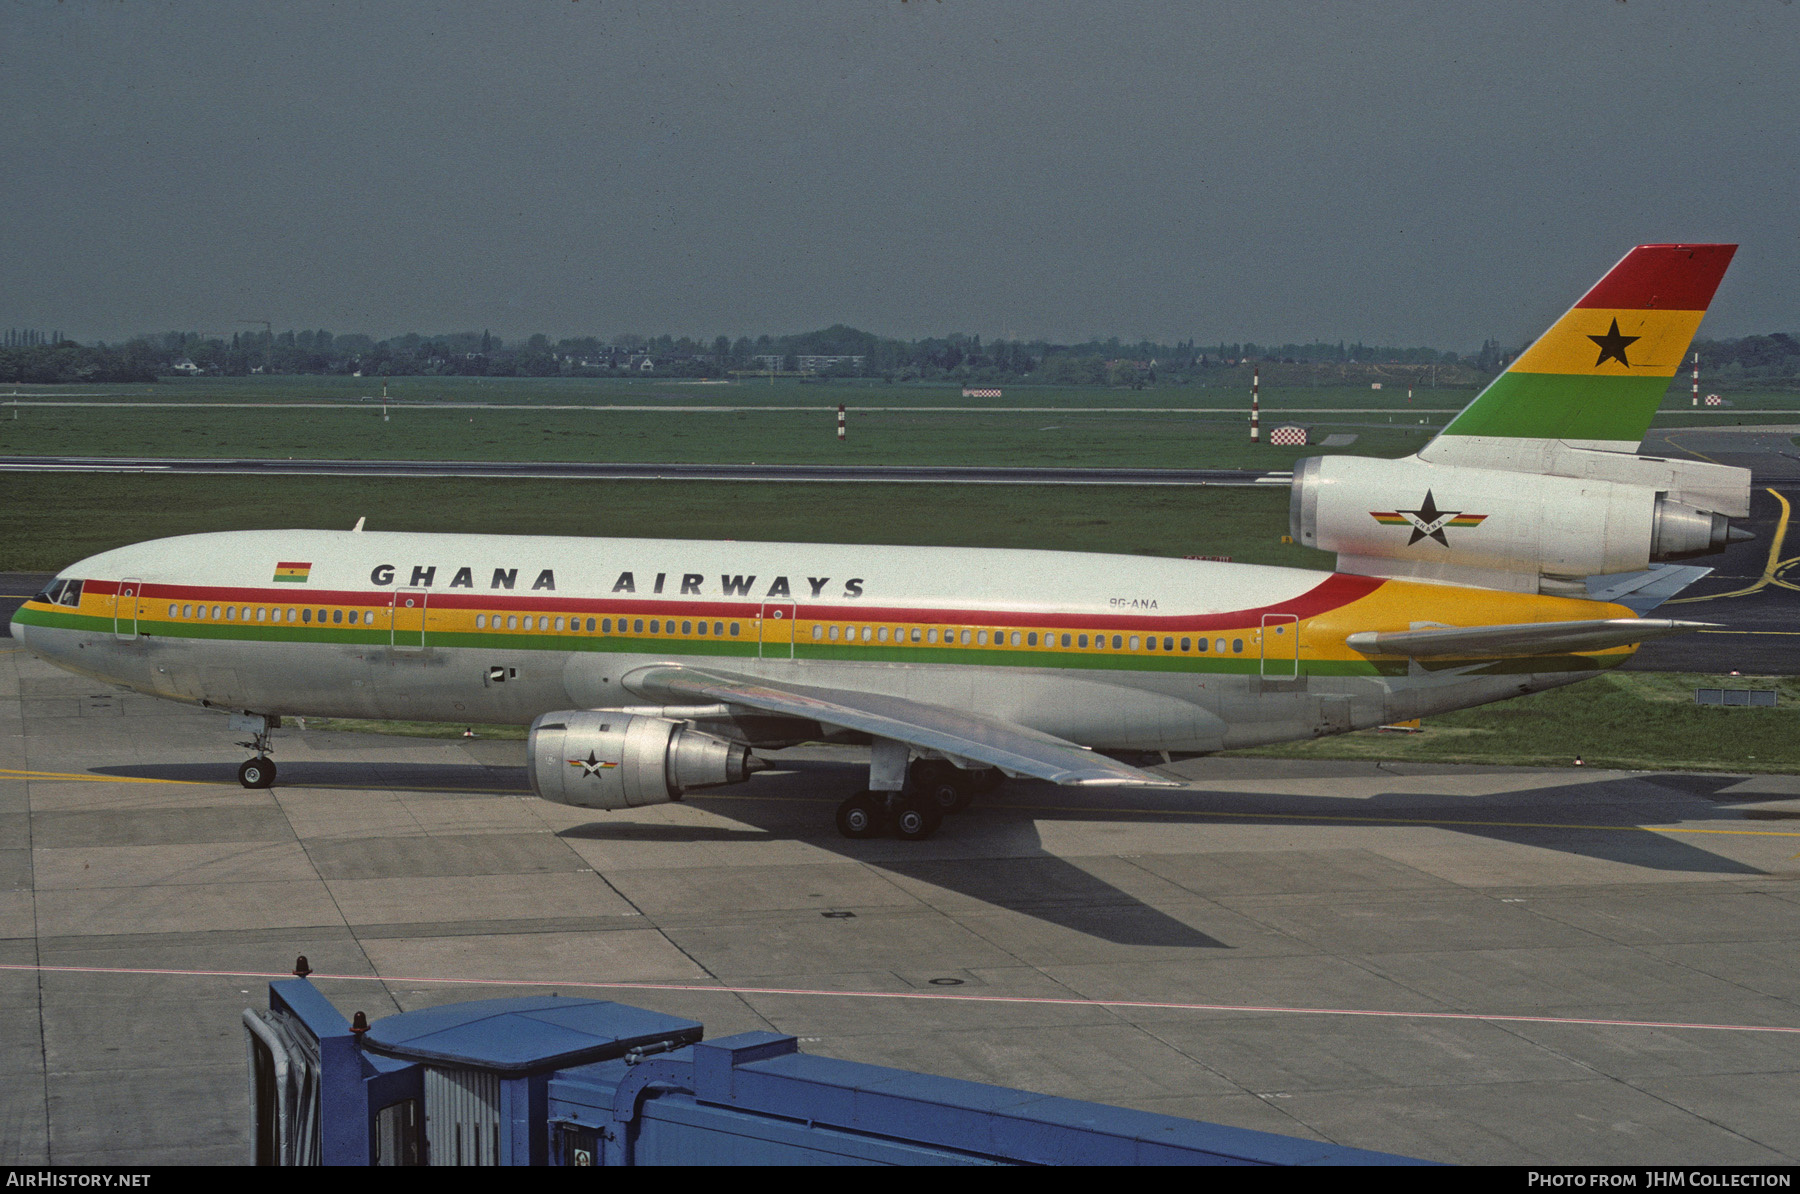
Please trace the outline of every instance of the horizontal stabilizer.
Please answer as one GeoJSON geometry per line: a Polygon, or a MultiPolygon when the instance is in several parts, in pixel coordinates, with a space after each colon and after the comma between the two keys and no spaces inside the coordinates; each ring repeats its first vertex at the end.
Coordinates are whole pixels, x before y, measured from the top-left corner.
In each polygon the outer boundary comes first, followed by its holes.
{"type": "Polygon", "coordinates": [[[1642,617],[1713,571],[1710,567],[1690,565],[1663,565],[1640,572],[1619,575],[1590,577],[1587,581],[1587,597],[1592,600],[1622,605],[1642,617]]]}
{"type": "Polygon", "coordinates": [[[1394,632],[1359,632],[1346,637],[1347,646],[1369,655],[1399,655],[1413,658],[1530,656],[1596,651],[1675,634],[1714,628],[1710,623],[1632,618],[1464,627],[1443,627],[1394,632]]]}
{"type": "Polygon", "coordinates": [[[673,665],[658,665],[638,669],[622,678],[626,688],[648,699],[676,704],[698,701],[721,702],[808,720],[908,744],[926,751],[1064,785],[1155,787],[1181,787],[1181,783],[1149,773],[1054,736],[1003,721],[891,695],[773,681],[673,665]]]}

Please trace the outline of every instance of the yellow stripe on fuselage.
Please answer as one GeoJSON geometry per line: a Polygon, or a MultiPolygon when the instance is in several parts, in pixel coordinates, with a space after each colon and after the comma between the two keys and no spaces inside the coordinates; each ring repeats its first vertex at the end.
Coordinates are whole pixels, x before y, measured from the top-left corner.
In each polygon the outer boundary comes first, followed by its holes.
{"type": "Polygon", "coordinates": [[[1574,374],[1601,377],[1671,377],[1677,372],[1705,311],[1639,309],[1573,308],[1509,367],[1508,373],[1574,374]],[[1614,356],[1601,359],[1605,349],[1591,337],[1610,337],[1615,319],[1619,336],[1635,338],[1621,348],[1627,364],[1622,364],[1614,356]]]}
{"type": "MultiPolygon", "coordinates": [[[[1345,644],[1347,636],[1361,631],[1390,632],[1412,630],[1416,624],[1469,627],[1636,617],[1632,610],[1615,604],[1577,599],[1404,581],[1390,580],[1364,597],[1304,621],[1301,625],[1302,660],[1355,660],[1369,657],[1345,644]]],[[[1635,645],[1576,654],[1603,656],[1629,655],[1637,649],[1635,645]]]]}

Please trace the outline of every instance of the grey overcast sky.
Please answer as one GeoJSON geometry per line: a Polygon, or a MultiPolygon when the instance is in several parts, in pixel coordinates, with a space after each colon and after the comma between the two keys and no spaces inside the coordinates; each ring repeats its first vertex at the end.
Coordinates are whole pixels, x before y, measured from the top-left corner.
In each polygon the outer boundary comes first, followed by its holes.
{"type": "Polygon", "coordinates": [[[945,0],[425,3],[0,0],[0,322],[95,339],[175,328],[230,333],[246,319],[377,335],[490,328],[498,334],[783,334],[843,322],[886,335],[1344,340],[1471,349],[1490,336],[1515,344],[1536,334],[1633,243],[1683,239],[1742,243],[1702,334],[1735,335],[1799,328],[1793,282],[1800,274],[1800,9],[1781,0],[1507,0],[1503,2],[1179,3],[945,0]]]}

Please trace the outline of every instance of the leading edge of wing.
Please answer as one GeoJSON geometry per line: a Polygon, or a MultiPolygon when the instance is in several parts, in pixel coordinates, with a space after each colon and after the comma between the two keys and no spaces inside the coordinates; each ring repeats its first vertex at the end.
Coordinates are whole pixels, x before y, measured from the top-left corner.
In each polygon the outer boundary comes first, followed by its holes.
{"type": "Polygon", "coordinates": [[[886,694],[785,683],[675,665],[655,665],[635,670],[621,679],[624,686],[649,700],[683,704],[696,698],[797,717],[900,742],[940,754],[997,767],[1006,772],[1073,786],[1181,787],[1181,783],[1146,772],[1066,740],[1003,721],[886,694]]]}

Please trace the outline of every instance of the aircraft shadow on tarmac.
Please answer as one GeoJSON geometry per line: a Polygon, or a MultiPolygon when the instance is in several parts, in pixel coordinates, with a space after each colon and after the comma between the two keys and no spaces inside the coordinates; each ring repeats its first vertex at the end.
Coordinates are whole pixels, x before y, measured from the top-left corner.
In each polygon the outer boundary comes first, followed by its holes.
{"type": "MultiPolygon", "coordinates": [[[[690,792],[685,802],[728,817],[742,827],[653,824],[597,813],[594,820],[560,831],[565,838],[621,842],[702,843],[803,839],[882,870],[1112,943],[1170,948],[1228,948],[1221,942],[1046,850],[1037,834],[1037,821],[1164,820],[1273,825],[1365,823],[1375,828],[1415,822],[1423,829],[1440,829],[1666,872],[1758,875],[1766,872],[1645,826],[1676,822],[1786,819],[1800,814],[1738,807],[1789,795],[1728,793],[1743,777],[1689,774],[1587,779],[1471,798],[1396,791],[1357,799],[1295,794],[1208,791],[1106,793],[1015,781],[980,799],[970,813],[949,817],[935,842],[854,841],[838,837],[832,820],[839,794],[854,788],[862,768],[850,763],[781,760],[777,769],[727,793],[690,792]],[[966,856],[985,842],[995,850],[966,856]]],[[[297,760],[281,764],[281,787],[458,794],[524,794],[530,790],[523,767],[297,760]]],[[[232,772],[216,764],[141,764],[93,769],[104,776],[210,783],[231,782],[232,772]]]]}

